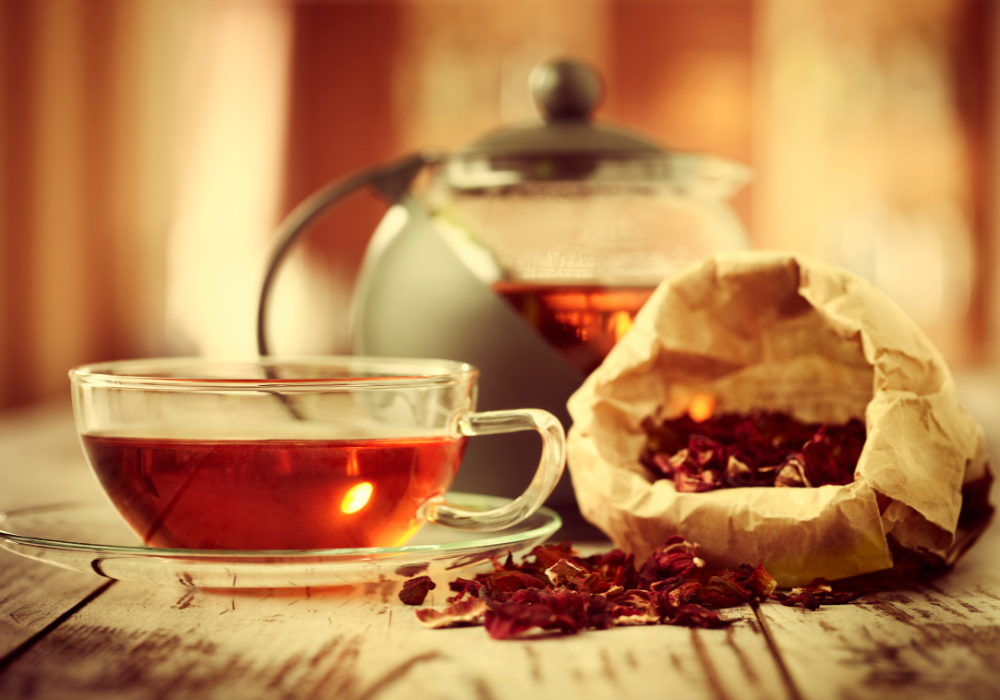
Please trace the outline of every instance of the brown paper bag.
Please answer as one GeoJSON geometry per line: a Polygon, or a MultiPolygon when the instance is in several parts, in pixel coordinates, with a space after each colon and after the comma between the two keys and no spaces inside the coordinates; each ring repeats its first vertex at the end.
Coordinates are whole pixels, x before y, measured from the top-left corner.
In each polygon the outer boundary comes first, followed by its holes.
{"type": "Polygon", "coordinates": [[[640,312],[633,327],[568,402],[574,424],[569,434],[568,457],[574,488],[584,516],[608,534],[616,545],[643,558],[675,532],[701,544],[705,559],[729,567],[761,561],[782,586],[806,585],[818,577],[833,580],[890,568],[894,551],[906,550],[943,565],[950,565],[986,526],[993,511],[986,498],[992,478],[981,428],[957,402],[952,377],[942,357],[915,324],[893,303],[866,281],[845,271],[788,254],[755,252],[718,255],[664,281],[640,312]],[[842,423],[855,416],[866,421],[867,439],[851,485],[813,488],[731,488],[699,493],[678,493],[670,479],[655,480],[638,459],[647,437],[640,423],[650,415],[660,420],[683,414],[694,396],[714,395],[717,413],[745,413],[755,409],[781,411],[807,422],[842,423]]]}

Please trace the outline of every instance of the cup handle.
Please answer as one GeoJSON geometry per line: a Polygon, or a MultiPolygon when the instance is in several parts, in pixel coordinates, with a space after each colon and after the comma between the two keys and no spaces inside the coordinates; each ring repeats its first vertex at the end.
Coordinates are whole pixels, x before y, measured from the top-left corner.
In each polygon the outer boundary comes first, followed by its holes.
{"type": "Polygon", "coordinates": [[[423,515],[428,521],[464,530],[479,531],[500,530],[520,522],[536,511],[551,493],[562,474],[565,464],[565,433],[560,421],[549,412],[539,409],[514,409],[465,414],[458,419],[457,431],[466,436],[486,435],[531,430],[537,431],[542,437],[542,456],[537,471],[525,492],[513,501],[499,508],[486,511],[477,511],[448,503],[440,496],[427,502],[423,509],[423,515]]]}

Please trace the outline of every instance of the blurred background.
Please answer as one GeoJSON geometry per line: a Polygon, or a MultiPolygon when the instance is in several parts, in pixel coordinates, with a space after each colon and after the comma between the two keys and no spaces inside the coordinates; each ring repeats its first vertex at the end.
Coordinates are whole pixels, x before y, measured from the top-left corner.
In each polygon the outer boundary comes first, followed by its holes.
{"type": "MultiPolygon", "coordinates": [[[[244,0],[0,0],[0,410],[68,396],[67,369],[83,362],[182,353],[253,354],[257,295],[277,222],[311,191],[356,169],[424,148],[454,149],[498,127],[537,116],[526,83],[532,66],[554,56],[574,56],[599,68],[607,90],[597,118],[639,130],[670,149],[706,152],[749,164],[756,177],[732,202],[755,247],[795,250],[847,267],[873,281],[910,313],[957,368],[990,367],[1000,359],[1000,289],[993,281],[1000,262],[997,240],[998,4],[989,0],[396,0],[285,2],[244,0]]],[[[289,311],[276,320],[275,337],[297,338],[289,349],[347,353],[347,303],[362,253],[386,206],[362,193],[328,217],[310,235],[295,274],[283,277],[277,293],[289,311]]]]}

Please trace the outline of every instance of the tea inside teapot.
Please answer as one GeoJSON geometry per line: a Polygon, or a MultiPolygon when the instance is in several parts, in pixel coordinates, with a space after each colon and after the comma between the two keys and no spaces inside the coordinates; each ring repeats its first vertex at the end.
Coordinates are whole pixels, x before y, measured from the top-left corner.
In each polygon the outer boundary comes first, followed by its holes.
{"type": "Polygon", "coordinates": [[[556,62],[540,68],[533,78],[536,102],[545,115],[544,121],[500,130],[437,162],[426,200],[436,228],[472,272],[510,304],[583,375],[595,369],[626,330],[656,285],[678,270],[715,252],[747,248],[745,232],[726,201],[750,179],[748,167],[702,154],[669,152],[637,135],[613,127],[592,124],[592,113],[600,98],[600,81],[593,72],[576,62],[556,62]]]}

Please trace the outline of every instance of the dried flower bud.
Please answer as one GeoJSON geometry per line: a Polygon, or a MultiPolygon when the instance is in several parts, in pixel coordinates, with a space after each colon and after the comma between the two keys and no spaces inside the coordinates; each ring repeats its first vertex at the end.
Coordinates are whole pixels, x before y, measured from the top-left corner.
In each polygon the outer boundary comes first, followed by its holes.
{"type": "Polygon", "coordinates": [[[747,574],[745,579],[740,583],[751,592],[752,598],[758,601],[767,600],[775,590],[777,586],[777,582],[764,568],[760,562],[755,568],[747,564],[742,564],[740,568],[743,572],[747,574]]]}
{"type": "Polygon", "coordinates": [[[399,599],[404,603],[408,605],[422,605],[430,590],[436,589],[436,585],[430,577],[425,575],[413,578],[405,582],[399,594],[399,599]]]}

